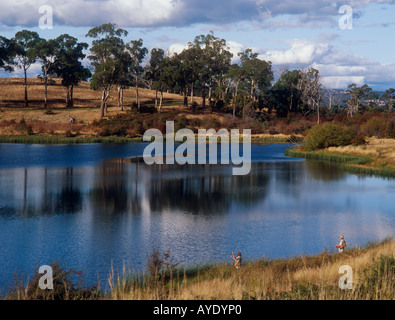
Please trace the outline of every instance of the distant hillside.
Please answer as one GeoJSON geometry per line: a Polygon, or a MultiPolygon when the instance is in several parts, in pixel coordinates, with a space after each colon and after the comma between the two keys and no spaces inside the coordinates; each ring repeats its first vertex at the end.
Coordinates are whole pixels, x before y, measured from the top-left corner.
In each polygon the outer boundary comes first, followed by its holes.
{"type": "MultiPolygon", "coordinates": [[[[11,108],[20,108],[24,107],[24,83],[22,78],[0,78],[0,107],[11,108]]],[[[101,97],[101,92],[91,90],[88,82],[83,82],[78,86],[74,87],[74,103],[76,108],[94,108],[100,105],[101,97]]],[[[44,101],[44,86],[42,80],[37,78],[28,78],[28,90],[29,106],[32,108],[42,108],[44,101]]],[[[66,88],[61,85],[61,79],[52,79],[54,83],[48,87],[49,108],[65,108],[66,88]]],[[[164,105],[182,105],[182,95],[164,93],[164,105]]],[[[140,98],[143,103],[150,103],[154,104],[155,95],[155,91],[139,88],[140,98]]],[[[136,99],[135,89],[131,88],[124,90],[124,106],[130,106],[136,99]]],[[[115,87],[110,98],[109,106],[117,106],[117,91],[115,87]]]]}

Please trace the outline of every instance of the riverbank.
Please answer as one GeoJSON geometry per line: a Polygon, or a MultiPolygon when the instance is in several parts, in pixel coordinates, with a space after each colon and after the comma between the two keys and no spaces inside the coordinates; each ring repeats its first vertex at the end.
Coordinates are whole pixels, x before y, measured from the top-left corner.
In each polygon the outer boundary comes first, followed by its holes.
{"type": "MultiPolygon", "coordinates": [[[[122,275],[116,276],[112,271],[108,280],[111,288],[107,291],[102,291],[96,287],[85,289],[70,288],[66,296],[61,296],[63,283],[57,289],[58,298],[130,300],[185,300],[208,300],[212,299],[219,300],[227,299],[246,300],[340,300],[393,300],[395,296],[394,280],[395,276],[395,241],[388,239],[378,243],[370,243],[363,247],[354,246],[346,248],[343,253],[325,251],[319,254],[310,256],[306,255],[287,259],[278,259],[272,260],[262,259],[245,262],[239,270],[229,263],[217,264],[186,269],[176,268],[171,273],[169,267],[174,265],[169,255],[165,256],[155,255],[159,258],[160,263],[155,265],[147,263],[151,271],[151,277],[145,275],[124,270],[122,275]],[[341,266],[348,266],[352,268],[352,289],[339,289],[339,278],[345,274],[338,273],[341,266]],[[161,270],[153,273],[152,270],[161,270]]],[[[39,295],[37,290],[26,290],[25,286],[16,289],[4,299],[35,299],[44,298],[51,299],[51,291],[48,296],[39,295]]]]}
{"type": "Polygon", "coordinates": [[[325,161],[336,163],[341,167],[346,170],[353,173],[383,176],[390,177],[395,177],[395,139],[386,139],[368,138],[366,144],[355,146],[354,145],[339,147],[331,147],[315,151],[307,151],[302,144],[286,150],[285,154],[288,156],[325,161]]]}
{"type": "MultiPolygon", "coordinates": [[[[71,137],[61,136],[33,135],[22,135],[18,136],[0,136],[0,143],[30,144],[76,144],[99,143],[120,143],[139,142],[143,142],[143,136],[131,137],[120,137],[116,136],[104,137],[81,137],[75,136],[71,137]]],[[[290,143],[299,142],[304,138],[301,136],[279,134],[271,135],[269,134],[258,134],[254,135],[251,135],[251,142],[256,143],[290,143]]]]}

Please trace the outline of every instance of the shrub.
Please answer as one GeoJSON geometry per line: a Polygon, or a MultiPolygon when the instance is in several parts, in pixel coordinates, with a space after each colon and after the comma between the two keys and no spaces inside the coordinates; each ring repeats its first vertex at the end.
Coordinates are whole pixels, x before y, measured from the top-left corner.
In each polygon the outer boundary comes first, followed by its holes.
{"type": "Polygon", "coordinates": [[[109,136],[111,135],[111,132],[108,126],[103,126],[99,132],[98,135],[102,137],[109,136]]]}
{"type": "Polygon", "coordinates": [[[133,130],[136,135],[140,135],[144,134],[145,130],[143,126],[140,122],[136,122],[133,127],[133,130]]]}
{"type": "Polygon", "coordinates": [[[189,121],[191,126],[197,128],[201,126],[202,122],[199,118],[194,118],[189,121]]]}
{"type": "Polygon", "coordinates": [[[271,126],[270,128],[269,126],[268,133],[271,135],[279,134],[280,133],[276,126],[271,126]]]}
{"type": "Polygon", "coordinates": [[[352,128],[343,127],[343,126],[329,122],[325,122],[324,124],[317,125],[311,128],[308,132],[306,139],[306,148],[309,150],[314,150],[321,149],[333,146],[343,146],[348,145],[352,143],[352,139],[355,134],[355,130],[352,128]]]}
{"type": "Polygon", "coordinates": [[[59,262],[55,261],[51,265],[53,273],[53,289],[41,289],[39,286],[39,281],[42,276],[40,273],[35,273],[29,280],[29,277],[21,277],[16,279],[14,288],[9,293],[6,298],[11,299],[36,300],[71,300],[96,299],[102,296],[102,293],[95,287],[85,287],[85,280],[81,271],[66,268],[59,262]],[[26,281],[28,284],[26,287],[26,281]]]}
{"type": "Polygon", "coordinates": [[[384,137],[386,129],[387,124],[385,119],[377,117],[372,117],[374,118],[369,119],[362,127],[363,132],[368,136],[371,136],[384,137]]]}
{"type": "Polygon", "coordinates": [[[26,128],[26,133],[29,135],[33,135],[34,133],[32,126],[33,125],[28,124],[30,125],[26,125],[25,130],[26,128]]]}
{"type": "Polygon", "coordinates": [[[153,248],[151,253],[149,257],[147,257],[148,284],[151,288],[164,289],[165,285],[171,280],[172,274],[175,269],[179,263],[174,261],[173,257],[170,256],[170,250],[165,251],[161,255],[159,247],[157,249],[153,248]]]}
{"type": "Polygon", "coordinates": [[[392,120],[388,122],[386,133],[386,137],[391,139],[395,139],[395,120],[392,120]]]}
{"type": "Polygon", "coordinates": [[[65,132],[65,136],[68,137],[74,137],[73,132],[72,134],[71,130],[68,130],[65,132]]]}
{"type": "Polygon", "coordinates": [[[216,130],[220,128],[221,126],[221,124],[218,119],[214,118],[210,118],[207,122],[204,123],[204,128],[207,129],[211,129],[211,128],[216,130]]]}
{"type": "Polygon", "coordinates": [[[155,122],[154,124],[154,128],[155,128],[161,131],[163,134],[166,133],[166,123],[162,122],[155,122]]]}
{"type": "Polygon", "coordinates": [[[365,136],[363,130],[355,130],[356,133],[355,134],[351,141],[352,144],[355,145],[361,145],[366,143],[365,136]]]}
{"type": "Polygon", "coordinates": [[[174,130],[177,131],[181,129],[182,129],[186,128],[187,124],[187,120],[186,118],[181,116],[182,117],[178,117],[175,119],[174,130]]]}
{"type": "Polygon", "coordinates": [[[114,126],[113,126],[110,131],[111,135],[120,136],[124,136],[126,135],[126,131],[127,127],[126,125],[119,124],[114,126]]]}

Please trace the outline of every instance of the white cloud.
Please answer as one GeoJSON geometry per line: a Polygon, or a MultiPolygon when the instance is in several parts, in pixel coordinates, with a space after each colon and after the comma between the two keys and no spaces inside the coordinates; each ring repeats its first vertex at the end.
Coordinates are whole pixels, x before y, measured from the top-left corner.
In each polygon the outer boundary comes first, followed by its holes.
{"type": "Polygon", "coordinates": [[[329,44],[322,43],[322,44],[313,42],[308,40],[300,39],[295,39],[290,41],[290,49],[284,51],[280,50],[267,51],[267,52],[258,56],[262,59],[271,61],[274,64],[309,64],[329,53],[332,48],[329,44]]]}
{"type": "Polygon", "coordinates": [[[365,82],[365,77],[363,76],[322,76],[321,79],[324,87],[331,89],[341,89],[346,88],[349,84],[354,83],[359,86],[362,86],[365,82]]]}
{"type": "Polygon", "coordinates": [[[370,60],[366,58],[344,52],[325,42],[320,43],[318,40],[295,39],[287,42],[289,46],[289,49],[279,50],[270,50],[258,56],[259,58],[271,61],[274,68],[279,67],[286,66],[290,69],[312,67],[319,70],[323,85],[329,88],[346,88],[348,84],[355,83],[359,85],[367,84],[373,87],[384,86],[388,87],[392,86],[395,81],[395,64],[382,64],[379,62],[370,60]]]}
{"type": "Polygon", "coordinates": [[[227,41],[227,44],[229,48],[229,50],[233,55],[232,60],[231,58],[231,63],[236,63],[240,60],[237,54],[245,49],[244,45],[235,41],[227,41]]]}
{"type": "Polygon", "coordinates": [[[188,48],[188,45],[186,44],[176,43],[169,46],[171,47],[168,48],[168,52],[167,52],[169,56],[175,55],[173,54],[175,53],[180,54],[183,50],[188,48]]]}

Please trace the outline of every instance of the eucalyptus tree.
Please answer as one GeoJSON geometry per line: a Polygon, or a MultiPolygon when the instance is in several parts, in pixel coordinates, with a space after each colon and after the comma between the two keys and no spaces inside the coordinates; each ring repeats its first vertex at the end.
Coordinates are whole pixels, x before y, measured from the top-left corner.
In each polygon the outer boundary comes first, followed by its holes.
{"type": "Polygon", "coordinates": [[[245,77],[245,71],[242,67],[237,64],[232,64],[228,72],[225,77],[228,79],[228,86],[232,88],[232,95],[233,115],[234,119],[236,116],[236,109],[237,99],[239,92],[239,88],[240,84],[244,81],[245,77]]]}
{"type": "Polygon", "coordinates": [[[164,50],[160,48],[153,48],[150,53],[150,59],[145,69],[146,69],[145,76],[151,85],[151,88],[155,90],[155,109],[156,107],[160,113],[163,99],[164,81],[163,77],[165,56],[164,50]],[[159,104],[159,108],[158,105],[158,92],[160,93],[159,104]]]}
{"type": "Polygon", "coordinates": [[[317,110],[317,123],[320,123],[320,101],[322,97],[322,84],[320,78],[319,71],[314,68],[310,67],[306,70],[301,70],[301,77],[299,81],[299,89],[301,93],[301,98],[304,104],[308,108],[307,113],[314,110],[317,110]]]}
{"type": "Polygon", "coordinates": [[[88,44],[83,42],[78,42],[78,39],[67,34],[62,34],[55,39],[55,61],[50,69],[53,72],[62,79],[62,85],[66,87],[66,107],[74,107],[73,90],[74,86],[77,86],[81,81],[85,81],[92,76],[89,69],[83,66],[82,61],[87,55],[83,52],[88,49],[88,44]]]}
{"type": "Polygon", "coordinates": [[[302,104],[301,97],[301,92],[299,89],[299,84],[301,80],[302,76],[300,70],[295,69],[290,71],[288,70],[282,73],[279,79],[277,80],[272,89],[272,93],[275,103],[277,113],[284,116],[290,112],[296,112],[300,111],[298,107],[302,104]]]}
{"type": "Polygon", "coordinates": [[[381,99],[386,102],[386,107],[387,107],[389,111],[391,111],[395,109],[395,90],[394,88],[390,88],[386,90],[385,91],[383,95],[382,95],[381,99]]]}
{"type": "Polygon", "coordinates": [[[355,113],[357,113],[363,104],[363,100],[367,98],[372,90],[367,84],[365,84],[360,87],[358,87],[355,83],[351,83],[353,84],[348,85],[348,90],[345,92],[349,94],[349,98],[345,100],[346,104],[347,115],[352,117],[355,113]]]}
{"type": "Polygon", "coordinates": [[[2,69],[7,72],[10,72],[14,70],[14,63],[13,58],[14,60],[15,52],[13,42],[5,37],[1,36],[0,37],[0,69],[2,69]]]}
{"type": "Polygon", "coordinates": [[[54,68],[56,61],[56,50],[58,45],[57,41],[52,39],[48,40],[44,39],[40,39],[34,49],[36,58],[41,64],[42,73],[44,81],[44,108],[48,108],[48,79],[51,68],[54,68]]]}
{"type": "Polygon", "coordinates": [[[161,70],[158,82],[161,92],[161,97],[159,107],[159,111],[160,113],[163,96],[163,90],[172,91],[178,88],[182,89],[185,83],[185,80],[181,66],[181,61],[177,54],[173,54],[175,55],[164,57],[161,63],[161,70]]]}
{"type": "Polygon", "coordinates": [[[27,75],[27,71],[33,63],[35,63],[37,59],[35,48],[39,42],[40,38],[37,32],[27,30],[23,30],[16,33],[12,40],[15,51],[16,62],[18,67],[23,69],[24,75],[24,88],[25,92],[24,97],[25,103],[25,107],[28,107],[28,92],[27,75]]]}
{"type": "Polygon", "coordinates": [[[256,101],[259,95],[261,95],[267,91],[271,85],[271,83],[273,80],[273,73],[271,63],[272,62],[268,61],[262,60],[258,58],[258,53],[253,53],[251,48],[249,48],[244,51],[238,54],[240,58],[242,66],[244,70],[246,84],[249,88],[249,97],[250,101],[256,101]]]}
{"type": "Polygon", "coordinates": [[[118,57],[117,76],[115,83],[117,87],[118,95],[117,99],[118,101],[118,107],[120,107],[122,112],[124,110],[124,106],[123,101],[124,101],[123,96],[124,89],[128,88],[129,87],[133,84],[133,82],[130,76],[130,68],[132,64],[132,62],[128,53],[128,52],[124,51],[120,52],[118,57]]]}
{"type": "Polygon", "coordinates": [[[225,76],[230,68],[231,62],[233,55],[229,50],[226,40],[214,36],[213,32],[209,33],[210,34],[196,36],[194,40],[193,45],[202,49],[202,67],[199,78],[202,80],[202,89],[203,101],[205,104],[205,88],[208,87],[208,101],[211,102],[213,89],[213,85],[221,86],[225,81],[225,76]]]}
{"type": "Polygon", "coordinates": [[[92,38],[92,46],[90,50],[91,53],[88,57],[91,61],[94,71],[91,81],[91,88],[95,90],[102,90],[100,117],[104,117],[104,114],[107,108],[107,102],[110,96],[111,91],[114,85],[116,85],[122,68],[120,63],[122,54],[125,50],[125,46],[122,37],[127,36],[128,32],[125,30],[120,28],[116,28],[116,24],[108,23],[90,29],[86,36],[92,38]]]}
{"type": "Polygon", "coordinates": [[[139,81],[145,69],[141,65],[145,57],[148,52],[147,48],[143,47],[143,39],[138,40],[132,40],[126,45],[126,49],[130,56],[132,61],[130,68],[131,73],[134,78],[136,91],[136,102],[138,110],[140,110],[139,87],[139,81]]]}
{"type": "Polygon", "coordinates": [[[203,51],[200,47],[189,44],[188,48],[183,50],[178,56],[180,60],[180,71],[182,72],[184,79],[183,86],[184,106],[188,105],[187,97],[188,95],[188,91],[190,91],[191,101],[193,101],[193,97],[195,84],[201,77],[204,66],[204,62],[202,58],[203,51]]]}

